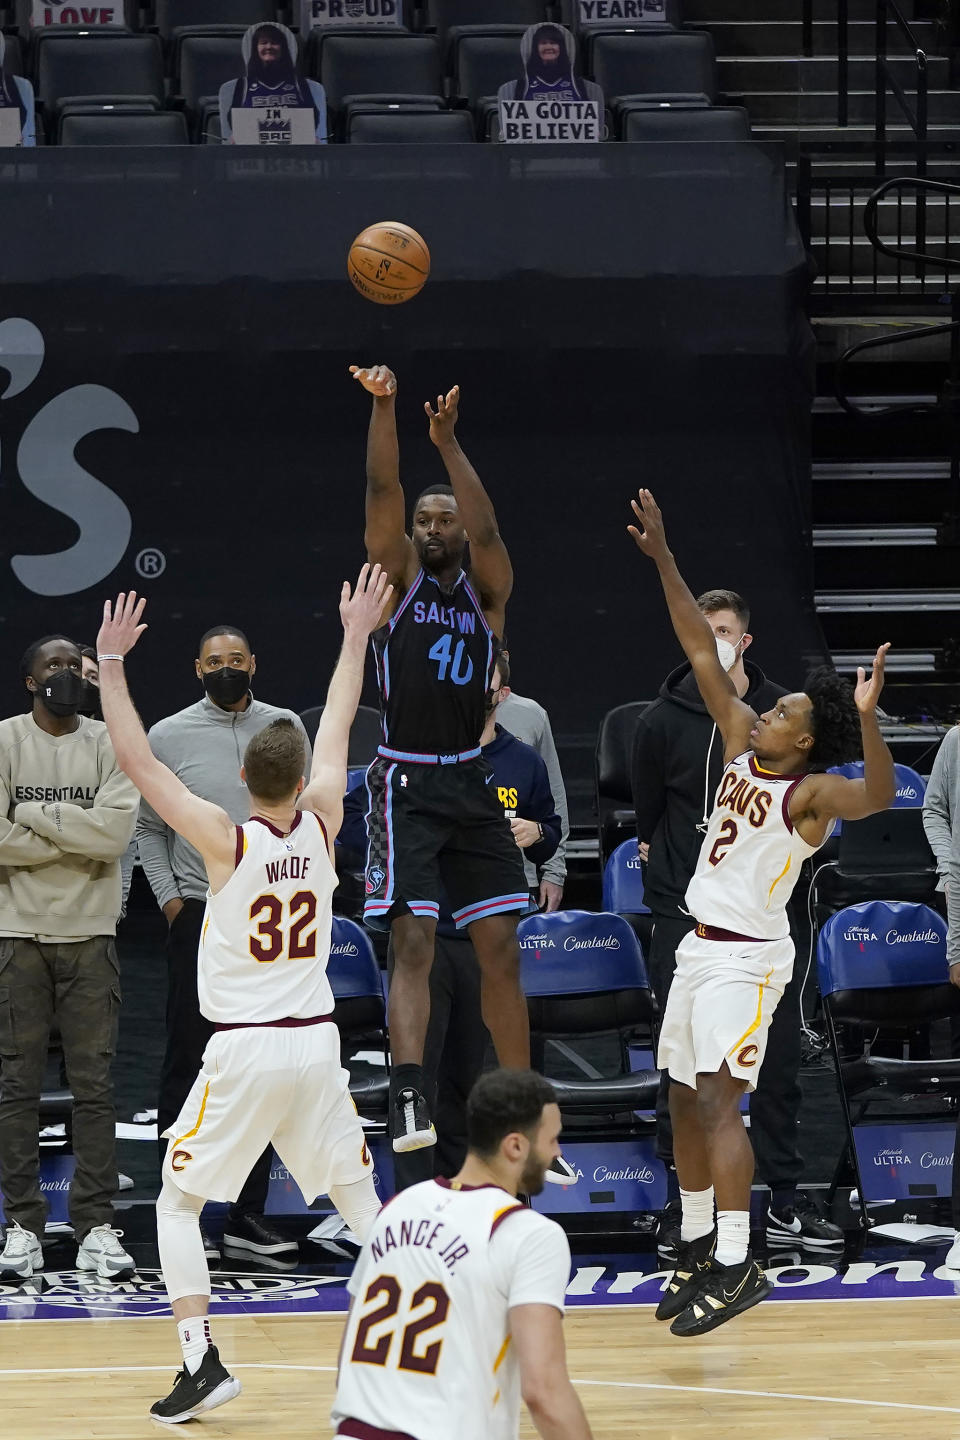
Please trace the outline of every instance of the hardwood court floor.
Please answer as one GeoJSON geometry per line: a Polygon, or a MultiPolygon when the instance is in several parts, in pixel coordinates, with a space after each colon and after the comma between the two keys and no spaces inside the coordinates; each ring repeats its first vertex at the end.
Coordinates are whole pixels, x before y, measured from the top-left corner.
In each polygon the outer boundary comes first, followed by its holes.
{"type": "MultiPolygon", "coordinates": [[[[567,1319],[569,1360],[597,1440],[646,1435],[665,1440],[900,1440],[906,1432],[921,1440],[955,1440],[960,1433],[960,1391],[957,1384],[960,1324],[955,1301],[931,1300],[790,1302],[763,1305],[705,1338],[681,1342],[654,1321],[650,1307],[574,1311],[567,1319]]],[[[161,1433],[146,1416],[150,1404],[169,1389],[179,1356],[171,1320],[155,1319],[5,1322],[0,1329],[0,1430],[5,1440],[124,1440],[161,1433]]],[[[215,1440],[266,1435],[272,1440],[325,1437],[342,1316],[311,1316],[215,1317],[215,1335],[226,1363],[237,1370],[245,1389],[238,1399],[188,1427],[189,1433],[215,1440]]],[[[535,1435],[525,1419],[520,1434],[535,1435]]]]}

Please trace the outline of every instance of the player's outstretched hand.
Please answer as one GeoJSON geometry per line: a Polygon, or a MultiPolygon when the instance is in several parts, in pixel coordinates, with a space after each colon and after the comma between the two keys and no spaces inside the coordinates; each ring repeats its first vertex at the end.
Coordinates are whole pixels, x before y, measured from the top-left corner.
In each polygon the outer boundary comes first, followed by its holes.
{"type": "Polygon", "coordinates": [[[431,406],[430,402],[425,402],[424,409],[429,421],[429,433],[431,441],[439,447],[453,438],[458,415],[458,407],[460,395],[459,385],[455,385],[445,396],[438,394],[436,412],[431,406]]]}
{"type": "Polygon", "coordinates": [[[146,605],[146,597],[138,598],[136,592],[121,593],[113,604],[108,600],[104,602],[103,619],[97,638],[96,646],[98,657],[106,655],[126,655],[134,647],[142,633],[149,627],[140,621],[146,605]]]}
{"type": "Polygon", "coordinates": [[[378,627],[385,606],[392,596],[394,587],[388,581],[388,575],[381,565],[364,563],[352,593],[349,582],[343,582],[339,611],[345,633],[355,632],[363,635],[364,639],[378,627]]]}
{"type": "Polygon", "coordinates": [[[365,368],[354,365],[350,365],[349,370],[355,380],[359,382],[367,392],[377,397],[390,397],[395,395],[397,391],[397,381],[393,372],[386,365],[377,365],[365,368]]]}
{"type": "Polygon", "coordinates": [[[868,680],[863,667],[858,667],[854,697],[858,710],[862,713],[866,713],[876,708],[883,685],[885,659],[891,643],[887,641],[878,648],[873,664],[871,675],[868,680]]]}
{"type": "Polygon", "coordinates": [[[638,492],[639,501],[631,500],[631,507],[641,526],[628,525],[627,529],[639,549],[654,561],[669,553],[661,513],[650,490],[642,488],[638,492]]]}

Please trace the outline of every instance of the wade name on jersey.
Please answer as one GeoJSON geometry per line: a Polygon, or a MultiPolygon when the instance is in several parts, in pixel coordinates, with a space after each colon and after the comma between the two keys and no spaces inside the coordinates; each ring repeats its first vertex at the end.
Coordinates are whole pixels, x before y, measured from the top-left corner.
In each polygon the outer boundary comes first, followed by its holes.
{"type": "Polygon", "coordinates": [[[264,867],[267,883],[274,884],[284,880],[307,880],[310,866],[310,857],[304,856],[291,855],[279,860],[267,862],[264,867]]]}

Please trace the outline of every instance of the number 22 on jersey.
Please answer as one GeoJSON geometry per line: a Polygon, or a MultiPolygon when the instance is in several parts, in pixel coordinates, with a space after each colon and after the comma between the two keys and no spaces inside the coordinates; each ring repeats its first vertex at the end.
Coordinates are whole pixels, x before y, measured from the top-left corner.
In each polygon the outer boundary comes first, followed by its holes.
{"type": "MultiPolygon", "coordinates": [[[[424,1345],[421,1338],[445,1324],[450,1306],[450,1297],[439,1282],[424,1282],[414,1293],[409,1308],[410,1317],[402,1329],[402,1338],[396,1364],[399,1369],[429,1375],[436,1374],[443,1343],[442,1336],[424,1345]],[[425,1306],[423,1313],[413,1318],[413,1313],[425,1306]]],[[[399,1281],[393,1275],[380,1275],[368,1286],[362,1302],[365,1306],[376,1300],[381,1300],[365,1313],[359,1321],[351,1358],[352,1362],[385,1366],[389,1363],[399,1327],[397,1319],[403,1297],[399,1281]]]]}

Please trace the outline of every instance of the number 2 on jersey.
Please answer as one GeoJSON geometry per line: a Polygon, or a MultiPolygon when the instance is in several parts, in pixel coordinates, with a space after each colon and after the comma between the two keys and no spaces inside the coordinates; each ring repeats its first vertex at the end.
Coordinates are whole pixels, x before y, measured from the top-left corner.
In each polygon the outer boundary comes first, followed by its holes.
{"type": "Polygon", "coordinates": [[[713,866],[718,865],[727,851],[737,838],[738,830],[737,824],[733,819],[728,817],[722,822],[716,839],[708,857],[708,863],[713,866]]]}
{"type": "Polygon", "coordinates": [[[453,653],[451,665],[452,634],[445,634],[428,651],[428,658],[438,662],[438,678],[442,683],[448,676],[458,687],[467,684],[472,678],[474,669],[472,657],[467,656],[466,669],[463,668],[463,657],[466,649],[464,639],[459,640],[453,653]]]}
{"type": "MultiPolygon", "coordinates": [[[[397,1363],[399,1369],[430,1375],[436,1374],[443,1342],[442,1337],[419,1349],[418,1342],[422,1336],[443,1325],[449,1312],[450,1300],[445,1288],[437,1282],[425,1282],[414,1293],[410,1307],[411,1314],[422,1306],[433,1306],[415,1319],[410,1319],[402,1331],[403,1338],[397,1363]]],[[[395,1321],[401,1304],[402,1294],[399,1282],[392,1275],[383,1275],[372,1281],[365,1293],[363,1305],[383,1296],[382,1302],[369,1311],[360,1319],[351,1358],[352,1362],[387,1366],[397,1331],[396,1322],[375,1339],[371,1339],[371,1331],[388,1321],[395,1321]]]]}
{"type": "Polygon", "coordinates": [[[317,897],[312,891],[302,890],[293,895],[289,903],[289,928],[284,932],[284,904],[277,896],[267,893],[258,897],[251,905],[249,917],[252,925],[260,916],[256,934],[251,934],[249,942],[250,954],[260,963],[272,963],[285,954],[291,960],[312,958],[316,956],[316,931],[317,897]]]}

